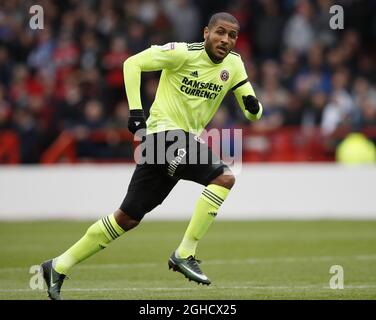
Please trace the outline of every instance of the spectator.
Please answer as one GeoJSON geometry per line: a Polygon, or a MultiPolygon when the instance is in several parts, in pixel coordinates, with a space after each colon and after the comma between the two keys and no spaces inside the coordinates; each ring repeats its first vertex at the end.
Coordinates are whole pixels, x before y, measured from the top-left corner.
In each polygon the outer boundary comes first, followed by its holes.
{"type": "Polygon", "coordinates": [[[102,65],[106,75],[106,83],[108,87],[108,96],[107,103],[111,106],[115,105],[118,100],[123,97],[124,93],[123,70],[123,65],[124,61],[128,58],[130,54],[126,46],[126,42],[124,37],[119,36],[115,36],[112,40],[110,50],[104,55],[103,60],[103,65],[102,65]]]}
{"type": "Polygon", "coordinates": [[[314,30],[312,25],[313,13],[314,15],[312,4],[307,0],[298,0],[295,7],[295,11],[291,18],[288,20],[286,25],[284,29],[284,33],[283,37],[284,43],[288,48],[292,48],[296,50],[299,54],[305,54],[311,46],[314,40],[314,30]]]}
{"type": "Polygon", "coordinates": [[[10,101],[19,107],[24,107],[27,105],[29,97],[28,87],[28,83],[30,76],[29,70],[23,65],[16,65],[13,70],[11,84],[10,82],[9,95],[10,101]]]}
{"type": "Polygon", "coordinates": [[[133,20],[128,26],[127,34],[128,38],[128,46],[129,50],[133,53],[142,51],[146,48],[149,42],[148,41],[148,37],[146,29],[146,26],[139,21],[137,20],[133,20]]]}
{"type": "Polygon", "coordinates": [[[329,135],[335,132],[336,129],[340,126],[347,125],[351,125],[351,116],[355,109],[354,101],[351,96],[347,90],[347,86],[349,81],[349,73],[347,69],[343,68],[334,73],[332,79],[333,91],[329,99],[329,103],[325,106],[321,125],[322,131],[324,135],[329,135]]]}
{"type": "Polygon", "coordinates": [[[321,125],[322,121],[323,111],[328,102],[328,98],[326,93],[323,91],[318,90],[318,91],[312,93],[303,114],[303,122],[302,124],[306,127],[316,127],[321,125]]]}
{"type": "Polygon", "coordinates": [[[255,28],[256,26],[255,37],[255,44],[258,52],[262,58],[271,58],[276,59],[278,56],[280,48],[280,43],[279,38],[281,40],[284,23],[284,19],[280,12],[279,6],[279,2],[272,0],[267,0],[262,2],[263,10],[263,14],[256,17],[255,28]]]}
{"type": "MultiPolygon", "coordinates": [[[[363,100],[362,100],[360,104],[361,114],[361,118],[360,125],[365,128],[370,127],[375,127],[376,125],[376,102],[374,99],[367,98],[363,100]]],[[[376,140],[375,137],[374,140],[376,140]]]]}
{"type": "Polygon", "coordinates": [[[39,146],[39,135],[36,120],[29,109],[25,108],[17,108],[14,113],[14,127],[19,136],[20,144],[20,154],[22,163],[30,164],[39,162],[40,151],[39,146]]]}
{"type": "Polygon", "coordinates": [[[79,50],[74,42],[71,34],[67,32],[61,34],[58,39],[57,43],[53,53],[53,61],[56,67],[58,72],[61,71],[71,70],[71,68],[75,67],[79,59],[79,50]]]}
{"type": "Polygon", "coordinates": [[[164,0],[163,3],[167,15],[172,23],[174,33],[173,37],[176,41],[195,42],[201,41],[202,37],[203,36],[199,36],[201,29],[201,22],[199,13],[194,5],[188,0],[164,0]]]}
{"type": "Polygon", "coordinates": [[[10,82],[11,82],[12,77],[13,63],[9,55],[9,51],[6,47],[0,46],[0,85],[4,85],[4,86],[8,87],[10,82]]]}
{"type": "Polygon", "coordinates": [[[100,34],[105,38],[112,37],[110,36],[118,32],[117,28],[119,21],[118,16],[114,9],[112,5],[112,1],[103,1],[101,2],[100,11],[99,9],[100,14],[98,17],[97,29],[100,34]]]}
{"type": "Polygon", "coordinates": [[[291,93],[288,95],[288,99],[286,103],[286,106],[283,111],[283,121],[284,119],[283,125],[286,126],[301,126],[303,122],[303,116],[304,112],[303,105],[303,99],[299,96],[291,93]]]}
{"type": "Polygon", "coordinates": [[[78,124],[83,117],[84,101],[82,95],[82,91],[79,85],[78,79],[71,75],[65,79],[62,86],[60,90],[61,91],[60,96],[57,103],[58,104],[57,113],[61,128],[70,128],[78,124]]]}
{"type": "Polygon", "coordinates": [[[115,106],[114,111],[114,117],[107,121],[106,127],[109,129],[107,139],[109,146],[108,150],[110,154],[111,158],[120,159],[133,159],[133,145],[131,141],[125,141],[121,140],[117,131],[111,129],[124,129],[125,125],[128,121],[129,113],[129,109],[128,104],[124,102],[120,102],[115,106]]]}
{"type": "Polygon", "coordinates": [[[99,66],[100,47],[99,46],[98,41],[94,32],[92,31],[87,31],[82,34],[80,44],[81,42],[80,67],[85,70],[95,68],[99,66]]]}
{"type": "Polygon", "coordinates": [[[85,104],[83,118],[73,129],[74,134],[78,140],[78,153],[80,157],[87,158],[100,158],[109,156],[109,151],[105,143],[96,143],[90,139],[90,134],[91,130],[96,129],[104,129],[106,121],[104,116],[102,104],[96,100],[90,100],[85,104]]]}
{"type": "Polygon", "coordinates": [[[123,129],[125,128],[125,125],[128,121],[129,113],[129,107],[127,103],[125,102],[120,102],[115,106],[114,111],[114,117],[108,120],[107,125],[106,125],[108,128],[123,129]]]}
{"type": "Polygon", "coordinates": [[[103,110],[103,105],[97,100],[91,100],[86,103],[86,104],[84,108],[84,117],[83,121],[79,124],[87,128],[92,129],[99,129],[104,127],[105,125],[105,118],[103,110]]]}
{"type": "Polygon", "coordinates": [[[11,127],[11,108],[9,104],[5,99],[4,94],[5,96],[5,88],[2,86],[0,86],[0,131],[6,129],[10,129],[11,127]]]}
{"type": "Polygon", "coordinates": [[[281,73],[280,77],[281,81],[281,85],[286,89],[289,90],[293,90],[295,85],[295,79],[298,71],[299,65],[299,60],[297,52],[293,49],[291,48],[287,48],[282,52],[281,57],[281,73]]]}
{"type": "Polygon", "coordinates": [[[319,10],[313,22],[313,26],[316,40],[324,47],[333,47],[337,40],[335,35],[334,30],[328,27],[332,16],[330,13],[330,7],[334,4],[332,0],[318,0],[317,2],[319,10]]]}
{"type": "Polygon", "coordinates": [[[323,58],[323,50],[320,44],[316,43],[309,50],[307,55],[308,57],[308,61],[307,65],[302,68],[300,72],[296,75],[295,86],[295,91],[303,97],[308,97],[312,92],[317,91],[323,91],[329,94],[331,87],[330,80],[330,74],[325,70],[323,58]]]}
{"type": "Polygon", "coordinates": [[[146,0],[141,2],[139,8],[138,13],[138,17],[142,23],[143,23],[149,26],[153,25],[159,14],[160,9],[156,1],[152,0],[146,0]]]}
{"type": "Polygon", "coordinates": [[[286,90],[280,86],[279,82],[280,70],[278,64],[272,60],[269,60],[263,63],[262,70],[262,84],[259,95],[260,101],[263,101],[264,110],[264,114],[261,120],[265,122],[273,130],[279,127],[283,124],[284,120],[284,114],[288,100],[288,96],[286,90]]]}
{"type": "Polygon", "coordinates": [[[352,94],[354,98],[354,102],[358,105],[361,105],[362,101],[367,100],[371,101],[376,104],[376,88],[372,87],[369,81],[365,78],[360,76],[361,77],[358,77],[354,80],[352,94]]]}

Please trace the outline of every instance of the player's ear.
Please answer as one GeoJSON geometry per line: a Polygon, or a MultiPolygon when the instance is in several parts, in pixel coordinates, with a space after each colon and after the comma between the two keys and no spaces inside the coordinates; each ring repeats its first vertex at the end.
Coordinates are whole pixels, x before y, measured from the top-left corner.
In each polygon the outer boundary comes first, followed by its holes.
{"type": "Polygon", "coordinates": [[[207,40],[207,38],[209,34],[209,29],[210,28],[206,27],[204,29],[204,34],[203,35],[205,40],[207,40]]]}

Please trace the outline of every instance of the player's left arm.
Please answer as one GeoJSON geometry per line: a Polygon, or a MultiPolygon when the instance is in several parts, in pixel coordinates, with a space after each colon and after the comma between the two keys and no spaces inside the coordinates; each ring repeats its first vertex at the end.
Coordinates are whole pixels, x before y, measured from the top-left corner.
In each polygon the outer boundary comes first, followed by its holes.
{"type": "Polygon", "coordinates": [[[263,109],[262,105],[257,98],[253,88],[248,79],[243,63],[239,63],[237,76],[235,80],[236,84],[232,88],[239,105],[243,112],[246,118],[252,121],[256,121],[260,119],[262,115],[263,109]]]}

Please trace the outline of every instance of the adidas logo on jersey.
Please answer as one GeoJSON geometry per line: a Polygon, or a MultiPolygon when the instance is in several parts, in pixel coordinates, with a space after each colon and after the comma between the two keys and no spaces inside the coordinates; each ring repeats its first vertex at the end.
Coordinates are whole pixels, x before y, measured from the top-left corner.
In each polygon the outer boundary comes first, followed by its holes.
{"type": "Polygon", "coordinates": [[[198,76],[198,71],[195,71],[190,74],[190,75],[197,78],[198,76]]]}

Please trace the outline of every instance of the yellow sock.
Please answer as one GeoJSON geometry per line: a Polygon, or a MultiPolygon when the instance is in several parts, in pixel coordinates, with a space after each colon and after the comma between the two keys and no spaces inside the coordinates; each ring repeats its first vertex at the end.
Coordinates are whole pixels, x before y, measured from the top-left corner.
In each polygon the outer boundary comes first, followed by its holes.
{"type": "Polygon", "coordinates": [[[89,227],[85,235],[63,254],[53,260],[54,269],[59,273],[66,275],[73,266],[86,259],[106,247],[111,242],[117,238],[125,232],[117,223],[113,214],[99,220],[89,227]]]}
{"type": "Polygon", "coordinates": [[[213,222],[219,208],[227,196],[230,190],[224,187],[212,184],[209,184],[204,190],[197,202],[195,208],[195,210],[185,233],[184,237],[177,250],[177,253],[180,258],[185,258],[191,255],[194,256],[199,241],[206,233],[212,223],[213,222]]]}

